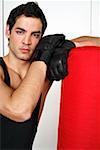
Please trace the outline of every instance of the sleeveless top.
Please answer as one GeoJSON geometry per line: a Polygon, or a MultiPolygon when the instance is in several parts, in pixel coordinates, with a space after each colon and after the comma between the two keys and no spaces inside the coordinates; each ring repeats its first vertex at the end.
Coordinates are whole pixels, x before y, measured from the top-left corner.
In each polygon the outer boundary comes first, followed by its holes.
{"type": "MultiPolygon", "coordinates": [[[[37,131],[38,121],[38,117],[40,105],[40,102],[41,98],[40,98],[35,109],[34,110],[30,119],[26,121],[22,122],[16,122],[2,115],[0,115],[0,146],[1,146],[0,150],[30,150],[32,149],[32,145],[37,131]]],[[[3,59],[3,58],[0,57],[0,65],[2,66],[4,73],[5,78],[4,82],[9,86],[10,86],[10,78],[9,74],[7,70],[7,67],[3,59]]]]}

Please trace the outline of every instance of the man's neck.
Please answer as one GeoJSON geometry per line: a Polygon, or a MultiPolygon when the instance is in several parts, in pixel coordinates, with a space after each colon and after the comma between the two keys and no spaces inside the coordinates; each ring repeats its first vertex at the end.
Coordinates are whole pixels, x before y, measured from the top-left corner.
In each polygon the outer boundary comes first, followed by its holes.
{"type": "Polygon", "coordinates": [[[21,79],[22,77],[23,79],[26,74],[30,66],[30,62],[29,61],[25,61],[16,59],[12,59],[9,55],[5,56],[3,58],[8,68],[9,68],[15,72],[20,75],[21,79]]]}

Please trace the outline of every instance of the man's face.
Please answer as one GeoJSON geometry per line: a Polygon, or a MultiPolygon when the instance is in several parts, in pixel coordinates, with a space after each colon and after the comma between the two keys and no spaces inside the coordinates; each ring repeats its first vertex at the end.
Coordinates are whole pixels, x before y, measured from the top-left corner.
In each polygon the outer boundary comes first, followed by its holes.
{"type": "Polygon", "coordinates": [[[32,55],[33,51],[34,53],[35,48],[39,41],[41,37],[42,31],[42,24],[40,19],[31,17],[20,16],[16,21],[16,22],[13,27],[11,31],[11,32],[10,34],[9,27],[8,25],[6,31],[7,35],[8,39],[9,37],[9,44],[10,54],[19,59],[24,60],[29,60],[32,55]]]}

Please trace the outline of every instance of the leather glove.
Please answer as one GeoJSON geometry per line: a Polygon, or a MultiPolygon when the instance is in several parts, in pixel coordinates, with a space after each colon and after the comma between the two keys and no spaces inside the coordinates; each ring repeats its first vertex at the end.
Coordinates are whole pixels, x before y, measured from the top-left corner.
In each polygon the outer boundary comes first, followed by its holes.
{"type": "Polygon", "coordinates": [[[44,61],[48,66],[48,64],[53,53],[55,48],[58,47],[59,47],[63,44],[65,40],[65,36],[62,34],[56,34],[52,35],[48,35],[43,37],[40,41],[36,48],[35,52],[32,59],[34,59],[32,61],[36,60],[39,61],[44,61]]]}
{"type": "Polygon", "coordinates": [[[65,40],[64,44],[59,48],[57,48],[55,49],[49,65],[48,67],[47,76],[48,78],[51,82],[55,80],[58,81],[65,78],[68,74],[68,71],[67,60],[70,50],[75,47],[75,44],[71,41],[69,40],[65,40]]]}

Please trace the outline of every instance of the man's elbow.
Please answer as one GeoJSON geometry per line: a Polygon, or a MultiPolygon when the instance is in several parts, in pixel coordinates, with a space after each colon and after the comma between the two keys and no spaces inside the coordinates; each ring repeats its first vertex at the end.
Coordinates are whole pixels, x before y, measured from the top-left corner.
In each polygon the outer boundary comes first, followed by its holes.
{"type": "Polygon", "coordinates": [[[24,122],[30,119],[31,117],[31,113],[29,112],[23,112],[21,113],[16,113],[14,117],[13,118],[14,121],[19,122],[24,122]]]}
{"type": "Polygon", "coordinates": [[[20,109],[22,110],[16,109],[8,109],[7,113],[5,114],[4,115],[10,119],[16,122],[24,122],[30,119],[32,114],[32,112],[28,109],[20,109]]]}

